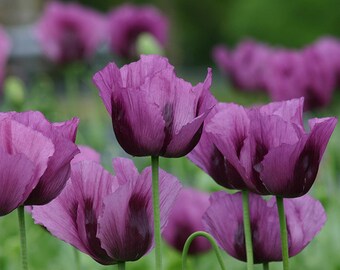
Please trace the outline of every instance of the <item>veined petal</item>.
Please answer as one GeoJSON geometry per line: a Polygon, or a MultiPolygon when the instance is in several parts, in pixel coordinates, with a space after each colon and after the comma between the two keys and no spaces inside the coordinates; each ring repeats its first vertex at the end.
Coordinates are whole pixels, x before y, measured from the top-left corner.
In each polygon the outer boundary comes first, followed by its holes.
{"type": "Polygon", "coordinates": [[[114,158],[112,162],[113,164],[113,168],[115,172],[115,174],[120,185],[131,182],[137,181],[139,174],[132,160],[131,160],[127,158],[114,158]]]}
{"type": "Polygon", "coordinates": [[[6,215],[12,211],[24,202],[25,198],[29,192],[33,189],[35,181],[34,176],[34,166],[33,162],[28,159],[25,155],[21,154],[17,154],[11,155],[7,153],[0,146],[0,159],[1,157],[0,166],[0,216],[6,215]]]}
{"type": "MultiPolygon", "coordinates": [[[[105,198],[103,212],[99,219],[99,227],[97,236],[101,240],[102,246],[111,257],[118,261],[132,261],[137,260],[142,256],[149,252],[153,245],[153,220],[152,203],[151,180],[151,170],[149,166],[140,175],[137,181],[131,181],[127,182],[113,193],[105,198]],[[112,207],[112,205],[119,205],[119,207],[112,207]]],[[[159,178],[160,192],[160,203],[161,229],[165,226],[170,209],[180,189],[180,184],[176,178],[160,170],[159,178]]]]}
{"type": "Polygon", "coordinates": [[[123,86],[123,84],[119,68],[113,63],[109,63],[108,65],[101,70],[96,73],[93,77],[93,82],[99,90],[99,94],[106,108],[110,115],[112,114],[112,100],[115,95],[116,95],[116,91],[119,91],[123,86]]]}
{"type": "MultiPolygon", "coordinates": [[[[34,130],[16,121],[6,118],[0,122],[0,128],[1,134],[5,134],[0,138],[0,145],[7,153],[12,154],[22,154],[26,156],[34,165],[34,170],[33,183],[32,187],[36,186],[40,178],[45,171],[47,167],[49,159],[54,153],[55,149],[52,141],[41,133],[34,130]]],[[[30,194],[32,190],[26,190],[25,199],[30,194]]]]}
{"type": "Polygon", "coordinates": [[[225,187],[231,186],[233,188],[241,189],[245,188],[244,179],[247,178],[245,168],[240,159],[244,142],[248,135],[249,125],[249,120],[244,108],[235,104],[220,104],[216,106],[217,112],[207,124],[206,129],[208,137],[223,155],[224,159],[225,173],[227,177],[223,182],[225,187]]]}
{"type": "Polygon", "coordinates": [[[196,146],[200,139],[202,132],[204,119],[205,119],[208,113],[205,113],[194,119],[181,128],[178,133],[173,135],[171,140],[167,146],[166,145],[166,149],[162,155],[162,156],[169,157],[179,157],[183,156],[187,154],[196,146]]]}
{"type": "Polygon", "coordinates": [[[60,239],[72,245],[81,251],[85,253],[89,254],[87,247],[80,238],[78,232],[77,217],[78,207],[78,202],[75,195],[78,187],[72,185],[71,182],[68,182],[62,193],[58,197],[48,204],[40,206],[33,206],[31,212],[35,223],[44,226],[51,234],[60,239]]]}
{"type": "Polygon", "coordinates": [[[102,245],[101,240],[97,238],[98,226],[98,220],[99,216],[103,210],[103,198],[110,194],[112,194],[119,186],[117,178],[112,175],[95,162],[89,161],[85,161],[74,164],[72,168],[71,181],[76,190],[74,195],[77,199],[78,205],[76,223],[77,221],[77,229],[79,237],[86,248],[89,255],[102,264],[110,264],[114,263],[114,260],[108,256],[101,246],[102,245]]]}
{"type": "Polygon", "coordinates": [[[136,91],[129,89],[127,89],[120,93],[120,97],[113,98],[112,103],[112,118],[113,128],[118,141],[125,151],[134,156],[158,155],[162,147],[165,135],[164,132],[164,126],[165,124],[157,105],[153,103],[149,100],[144,92],[140,91],[136,91]]]}

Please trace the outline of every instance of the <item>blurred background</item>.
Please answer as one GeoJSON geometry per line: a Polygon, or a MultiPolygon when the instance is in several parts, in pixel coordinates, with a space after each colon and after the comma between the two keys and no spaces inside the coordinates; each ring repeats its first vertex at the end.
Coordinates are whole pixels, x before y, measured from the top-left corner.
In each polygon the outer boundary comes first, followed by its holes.
{"type": "MultiPolygon", "coordinates": [[[[154,5],[169,19],[169,29],[168,40],[162,52],[175,67],[178,75],[193,84],[203,81],[208,67],[213,67],[213,79],[212,92],[220,102],[234,102],[249,106],[255,104],[269,102],[270,99],[266,93],[241,91],[220,71],[212,57],[212,48],[218,44],[223,44],[232,49],[247,37],[271,46],[293,49],[302,49],[325,35],[340,39],[340,23],[339,2],[335,0],[270,1],[266,0],[204,0],[200,1],[188,0],[165,0],[143,1],[128,1],[138,5],[154,5]]],[[[0,71],[4,73],[2,81],[0,73],[0,111],[11,111],[38,110],[43,112],[50,121],[63,121],[74,116],[81,118],[76,143],[89,145],[101,153],[103,165],[111,171],[111,159],[115,156],[127,156],[115,140],[110,119],[92,83],[92,75],[113,60],[120,66],[131,61],[111,51],[104,41],[89,59],[83,59],[65,63],[56,63],[47,57],[38,40],[36,33],[37,24],[43,13],[48,1],[38,0],[0,0],[0,24],[9,37],[11,48],[2,71],[0,58],[0,71]]],[[[340,189],[340,131],[338,126],[332,137],[320,168],[318,179],[310,194],[322,201],[328,215],[328,221],[320,234],[303,252],[292,259],[292,269],[340,269],[340,258],[338,254],[340,247],[340,200],[338,196],[340,189]]],[[[74,255],[72,247],[56,239],[33,223],[27,214],[28,227],[27,231],[30,269],[40,270],[75,269],[74,255]]],[[[20,268],[18,232],[16,212],[0,218],[0,270],[15,270],[20,268]]],[[[161,167],[177,176],[182,182],[208,192],[220,190],[213,180],[185,158],[170,160],[161,159],[161,167]]],[[[336,85],[329,105],[306,112],[306,118],[340,115],[340,97],[338,84],[336,85]]],[[[77,3],[100,13],[103,17],[127,1],[81,0],[83,1],[62,1],[66,3],[77,3]]],[[[212,252],[190,259],[190,269],[206,269],[219,267],[212,252]]],[[[165,269],[180,269],[180,254],[167,245],[164,249],[165,255],[165,269]]],[[[151,269],[153,264],[153,253],[138,262],[126,264],[128,269],[151,269]]],[[[82,254],[80,258],[84,269],[110,269],[94,262],[87,256],[82,254]]],[[[245,269],[245,265],[223,254],[229,269],[245,269]]],[[[141,169],[149,165],[149,159],[135,158],[136,165],[141,169]]],[[[146,41],[146,45],[138,51],[142,52],[153,52],[153,41],[146,41]]],[[[281,264],[273,263],[270,269],[281,269],[281,264]]]]}

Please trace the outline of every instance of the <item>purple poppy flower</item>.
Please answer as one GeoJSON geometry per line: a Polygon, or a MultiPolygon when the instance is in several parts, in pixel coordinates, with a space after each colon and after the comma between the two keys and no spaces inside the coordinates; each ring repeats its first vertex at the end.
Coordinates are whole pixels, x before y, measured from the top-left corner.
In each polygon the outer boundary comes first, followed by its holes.
{"type": "Polygon", "coordinates": [[[220,46],[214,49],[214,58],[218,65],[222,70],[224,74],[230,74],[230,78],[236,87],[247,91],[258,90],[264,90],[264,73],[267,61],[272,52],[270,48],[262,44],[249,40],[245,40],[238,45],[233,52],[228,52],[228,49],[220,46]]]}
{"type": "MultiPolygon", "coordinates": [[[[98,163],[90,161],[84,161],[73,164],[70,180],[60,195],[49,204],[42,206],[33,206],[32,215],[36,223],[40,224],[47,228],[53,235],[74,246],[81,251],[89,255],[98,262],[105,265],[114,264],[121,262],[137,260],[150,251],[153,246],[153,219],[151,185],[151,167],[146,168],[140,175],[131,160],[118,158],[113,161],[116,176],[112,175],[103,169],[98,163]]],[[[165,226],[172,205],[180,189],[180,184],[174,176],[160,170],[160,194],[161,228],[165,226]]]]}
{"type": "Polygon", "coordinates": [[[11,44],[9,38],[4,29],[0,26],[0,91],[5,74],[5,69],[7,61],[10,51],[11,44]]]}
{"type": "Polygon", "coordinates": [[[118,141],[126,152],[134,156],[152,156],[181,157],[190,152],[199,141],[202,130],[204,120],[216,101],[212,96],[209,90],[211,83],[211,70],[209,69],[205,81],[194,86],[176,76],[174,69],[164,57],[154,55],[142,56],[139,61],[124,66],[120,69],[113,63],[108,64],[105,68],[94,75],[93,80],[98,89],[105,106],[112,118],[113,128],[118,141]]]}
{"type": "Polygon", "coordinates": [[[310,132],[305,132],[302,120],[303,104],[303,98],[287,101],[270,103],[270,104],[249,109],[235,104],[220,104],[213,108],[217,111],[205,125],[206,140],[201,141],[189,156],[191,160],[207,172],[220,184],[228,188],[243,189],[249,189],[254,192],[265,195],[269,194],[287,197],[296,197],[301,196],[308,192],[315,180],[323,153],[337,122],[335,117],[309,119],[310,132]]]}
{"type": "MultiPolygon", "coordinates": [[[[241,193],[232,194],[228,194],[224,192],[218,192],[211,195],[210,199],[211,205],[202,218],[207,230],[216,240],[220,247],[224,250],[231,256],[242,261],[246,261],[246,253],[243,223],[242,200],[241,193]]],[[[260,196],[251,193],[249,197],[250,213],[250,220],[252,231],[252,237],[255,263],[262,263],[282,260],[279,219],[277,212],[276,202],[274,197],[267,201],[260,196]]],[[[289,254],[290,257],[294,256],[303,250],[322,228],[326,220],[326,214],[320,202],[307,195],[299,198],[284,200],[286,218],[287,223],[289,254]]]]}
{"type": "MultiPolygon", "coordinates": [[[[183,188],[177,197],[171,212],[168,223],[162,235],[164,240],[171,246],[181,252],[188,237],[193,233],[197,231],[203,231],[204,229],[202,219],[203,214],[209,206],[209,194],[190,188],[183,188]]],[[[208,251],[212,248],[208,240],[200,237],[195,239],[192,243],[189,249],[189,254],[197,254],[208,251]]]]}
{"type": "Polygon", "coordinates": [[[264,90],[264,73],[265,69],[268,59],[272,52],[271,49],[264,45],[250,40],[246,40],[241,42],[233,52],[232,57],[233,66],[232,67],[232,80],[234,81],[235,85],[242,89],[247,90],[264,90]]]}
{"type": "Polygon", "coordinates": [[[333,71],[336,74],[338,86],[340,83],[340,41],[337,39],[330,37],[323,37],[318,40],[312,46],[315,51],[321,56],[323,60],[327,62],[331,67],[333,71]]]}
{"type": "Polygon", "coordinates": [[[232,71],[232,66],[233,68],[232,61],[232,55],[228,48],[226,46],[222,45],[218,45],[214,47],[212,51],[212,57],[214,61],[219,68],[223,75],[229,77],[229,75],[232,71]]]}
{"type": "Polygon", "coordinates": [[[129,59],[137,56],[136,47],[136,41],[139,35],[143,33],[150,33],[163,48],[166,44],[168,36],[168,19],[158,10],[152,6],[136,6],[129,4],[125,4],[113,10],[109,15],[108,24],[109,34],[109,46],[112,51],[122,57],[129,59]]]}
{"type": "Polygon", "coordinates": [[[94,55],[97,48],[104,38],[106,29],[105,23],[103,17],[98,13],[92,10],[73,3],[65,4],[58,2],[51,2],[46,5],[43,15],[37,25],[37,33],[38,39],[47,57],[57,63],[65,63],[77,60],[87,59],[94,55]]]}
{"type": "Polygon", "coordinates": [[[265,78],[265,82],[266,88],[273,101],[289,100],[295,98],[304,97],[308,95],[307,92],[309,84],[310,79],[307,70],[305,60],[301,52],[296,51],[292,51],[281,49],[272,54],[268,60],[264,78],[265,78]]]}
{"type": "Polygon", "coordinates": [[[0,138],[1,168],[2,175],[0,181],[0,215],[5,215],[21,205],[46,204],[55,198],[62,190],[69,176],[70,170],[70,163],[73,158],[79,151],[74,143],[78,120],[77,118],[61,123],[49,123],[40,112],[31,112],[21,113],[12,112],[6,113],[0,113],[0,126],[1,134],[0,138]]]}
{"type": "Polygon", "coordinates": [[[332,62],[324,56],[322,52],[320,52],[317,46],[313,45],[306,48],[302,51],[308,76],[308,80],[307,91],[305,95],[305,106],[310,109],[327,106],[331,101],[336,84],[336,70],[335,70],[332,62]]]}

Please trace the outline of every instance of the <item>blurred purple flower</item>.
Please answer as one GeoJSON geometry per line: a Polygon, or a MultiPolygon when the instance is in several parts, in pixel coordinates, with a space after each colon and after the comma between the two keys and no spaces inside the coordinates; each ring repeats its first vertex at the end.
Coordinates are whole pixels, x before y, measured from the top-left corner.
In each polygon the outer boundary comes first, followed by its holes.
{"type": "MultiPolygon", "coordinates": [[[[163,233],[164,240],[171,246],[182,253],[185,242],[190,235],[195,232],[204,230],[202,219],[203,214],[209,206],[209,194],[190,188],[183,188],[176,199],[170,215],[168,223],[163,233]]],[[[201,237],[195,239],[192,243],[189,249],[189,254],[197,254],[208,251],[212,248],[209,241],[201,237]]]]}
{"type": "Polygon", "coordinates": [[[304,97],[308,95],[307,92],[309,84],[309,75],[307,71],[306,64],[305,60],[301,52],[297,51],[293,51],[281,49],[271,55],[267,62],[267,66],[265,70],[265,82],[266,88],[273,101],[278,101],[287,100],[295,98],[304,97]]]}
{"type": "MultiPolygon", "coordinates": [[[[103,169],[98,163],[90,161],[82,161],[72,165],[71,177],[62,193],[57,198],[47,205],[33,207],[32,215],[36,223],[43,225],[55,236],[68,243],[90,256],[98,262],[105,265],[114,264],[121,262],[137,260],[150,251],[153,246],[153,219],[151,185],[151,167],[146,168],[140,175],[131,160],[118,158],[113,161],[116,176],[112,175],[103,169]]],[[[174,176],[160,170],[160,193],[161,227],[165,226],[172,205],[180,189],[180,184],[174,176]]]]}
{"type": "Polygon", "coordinates": [[[336,73],[338,85],[340,85],[340,42],[339,40],[332,37],[323,37],[318,40],[312,45],[315,50],[319,53],[322,58],[329,63],[335,73],[336,73]]]}
{"type": "Polygon", "coordinates": [[[8,57],[10,52],[11,44],[10,40],[7,34],[4,29],[0,26],[0,90],[2,89],[2,85],[5,75],[6,65],[8,57]]]}
{"type": "Polygon", "coordinates": [[[0,198],[0,215],[4,215],[9,213],[20,205],[33,205],[46,204],[55,198],[63,189],[70,173],[70,163],[73,158],[79,151],[74,142],[79,119],[74,118],[68,121],[60,123],[51,123],[39,112],[30,112],[20,113],[13,112],[5,113],[0,113],[0,155],[1,159],[0,198]]]}
{"type": "MultiPolygon", "coordinates": [[[[203,221],[209,233],[213,235],[220,247],[224,250],[231,256],[242,261],[246,261],[246,254],[243,224],[242,199],[241,193],[232,194],[228,194],[224,192],[218,192],[211,195],[210,199],[211,205],[203,216],[203,221]]],[[[267,201],[255,194],[250,194],[249,198],[250,202],[250,219],[252,231],[252,237],[255,263],[262,263],[282,260],[280,233],[280,229],[275,198],[274,197],[267,201]]],[[[307,195],[299,198],[284,200],[288,235],[289,257],[294,256],[301,252],[322,228],[326,220],[326,214],[320,202],[307,195]]]]}
{"type": "Polygon", "coordinates": [[[305,105],[306,109],[311,109],[320,107],[324,107],[328,105],[332,99],[336,84],[336,70],[333,64],[319,49],[315,44],[305,48],[302,52],[303,57],[305,62],[305,67],[307,71],[308,81],[307,90],[305,96],[305,105]]]}
{"type": "Polygon", "coordinates": [[[249,189],[254,192],[265,195],[269,194],[287,197],[299,197],[308,192],[315,180],[320,162],[328,142],[337,122],[336,118],[332,117],[326,118],[315,118],[309,120],[310,133],[305,132],[302,120],[303,104],[303,98],[287,101],[270,103],[270,104],[249,109],[235,104],[220,104],[215,107],[216,112],[206,124],[203,136],[207,140],[202,140],[189,156],[192,161],[208,173],[221,185],[228,188],[243,189],[249,189]]]}
{"type": "Polygon", "coordinates": [[[84,7],[78,4],[72,3],[66,4],[59,2],[51,2],[47,4],[43,14],[37,25],[37,33],[38,39],[47,57],[51,60],[57,63],[66,63],[78,60],[91,58],[100,44],[104,40],[106,29],[105,22],[103,16],[93,10],[84,7]]]}
{"type": "Polygon", "coordinates": [[[267,61],[272,52],[270,48],[264,45],[251,40],[245,40],[236,47],[233,52],[228,52],[228,48],[219,46],[214,49],[213,53],[214,59],[224,74],[228,74],[234,85],[239,88],[247,91],[258,90],[265,90],[264,79],[264,73],[267,61]]]}
{"type": "Polygon", "coordinates": [[[214,61],[220,70],[223,75],[229,77],[231,74],[233,65],[232,60],[232,54],[226,46],[222,45],[217,45],[213,48],[212,53],[212,57],[214,61]]]}
{"type": "Polygon", "coordinates": [[[209,90],[211,85],[211,70],[209,69],[205,81],[194,86],[176,76],[174,69],[164,57],[154,55],[142,56],[140,60],[124,66],[120,69],[113,63],[108,64],[105,68],[94,75],[93,80],[98,89],[105,106],[112,118],[113,128],[118,141],[124,150],[132,156],[153,156],[180,157],[185,155],[193,149],[200,139],[204,120],[209,112],[216,102],[209,90]]]}
{"type": "Polygon", "coordinates": [[[113,52],[122,57],[129,59],[137,57],[136,46],[136,41],[139,35],[143,33],[149,33],[158,41],[160,45],[164,47],[166,44],[168,36],[168,19],[158,10],[152,6],[136,6],[129,4],[125,4],[115,9],[109,14],[108,25],[109,46],[112,51],[113,52]]]}

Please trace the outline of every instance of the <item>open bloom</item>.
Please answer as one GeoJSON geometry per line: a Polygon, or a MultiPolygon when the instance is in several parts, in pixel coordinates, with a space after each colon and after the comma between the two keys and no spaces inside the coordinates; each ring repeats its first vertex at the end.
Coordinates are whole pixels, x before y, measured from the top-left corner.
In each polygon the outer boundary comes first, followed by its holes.
{"type": "Polygon", "coordinates": [[[174,69],[164,57],[154,55],[142,56],[140,60],[124,66],[120,69],[113,63],[108,64],[105,68],[94,75],[93,80],[98,89],[105,106],[112,118],[113,128],[118,141],[124,150],[128,153],[135,156],[153,156],[180,157],[185,155],[191,151],[199,141],[203,126],[203,122],[209,112],[216,102],[209,90],[211,83],[211,70],[209,69],[205,81],[194,86],[176,76],[174,69]]]}
{"type": "MultiPolygon", "coordinates": [[[[204,229],[202,221],[202,216],[209,206],[209,194],[190,188],[183,188],[177,197],[170,215],[168,223],[162,235],[165,241],[171,246],[181,252],[188,237],[193,233],[197,231],[203,231],[204,229]]],[[[199,237],[192,242],[188,252],[190,254],[197,254],[211,250],[211,245],[207,239],[199,237]]]]}
{"type": "Polygon", "coordinates": [[[79,151],[74,143],[78,124],[78,119],[74,118],[68,121],[59,123],[51,123],[39,112],[31,112],[18,113],[14,112],[0,113],[0,156],[1,160],[0,195],[0,215],[4,215],[12,211],[20,205],[46,204],[55,198],[61,191],[64,187],[70,173],[70,163],[73,158],[79,151]]]}
{"type": "Polygon", "coordinates": [[[109,46],[112,51],[120,56],[130,59],[137,56],[136,47],[136,41],[140,34],[145,33],[152,35],[159,44],[164,47],[166,44],[168,36],[168,21],[165,15],[164,15],[154,7],[150,6],[136,6],[129,4],[125,4],[115,9],[109,14],[108,25],[109,46]]]}
{"type": "Polygon", "coordinates": [[[92,10],[73,3],[69,4],[65,4],[58,2],[52,2],[47,4],[42,17],[40,19],[37,26],[37,36],[44,51],[48,58],[57,63],[65,63],[77,60],[87,59],[94,55],[95,52],[105,36],[105,25],[103,17],[98,13],[92,10]]]}
{"type": "Polygon", "coordinates": [[[5,69],[6,65],[10,50],[11,44],[9,38],[6,33],[4,29],[0,26],[0,91],[5,74],[5,69]]]}
{"type": "MultiPolygon", "coordinates": [[[[33,207],[32,214],[35,222],[42,225],[56,237],[74,246],[81,251],[89,255],[98,262],[105,265],[114,264],[121,262],[138,260],[153,248],[153,219],[151,185],[151,168],[149,167],[139,174],[132,161],[127,159],[118,158],[113,161],[116,176],[112,175],[101,167],[97,162],[89,161],[81,161],[72,165],[71,177],[62,193],[57,198],[47,205],[33,207]]],[[[176,178],[160,169],[160,201],[161,229],[165,226],[172,205],[180,189],[180,184],[176,178]]]]}
{"type": "Polygon", "coordinates": [[[235,104],[220,104],[213,108],[217,111],[205,125],[206,140],[202,141],[189,156],[191,160],[206,171],[220,184],[228,188],[243,189],[248,189],[256,193],[265,195],[269,194],[287,197],[296,197],[301,196],[308,192],[315,180],[321,159],[337,122],[335,117],[309,119],[310,133],[304,130],[302,118],[303,106],[303,98],[288,101],[276,102],[261,106],[248,109],[235,104]]]}
{"type": "MultiPolygon", "coordinates": [[[[243,223],[242,198],[241,193],[232,194],[228,194],[224,192],[218,192],[211,195],[210,200],[211,204],[203,217],[203,221],[208,231],[216,240],[220,247],[233,257],[242,261],[246,261],[246,253],[243,223]]],[[[250,194],[249,198],[250,212],[250,224],[252,231],[252,238],[255,263],[262,263],[282,260],[279,219],[277,212],[276,202],[274,197],[267,201],[255,194],[250,194]]],[[[297,198],[284,200],[286,219],[287,223],[289,256],[291,257],[296,255],[301,252],[322,228],[326,220],[326,214],[320,202],[307,195],[297,198]]]]}

